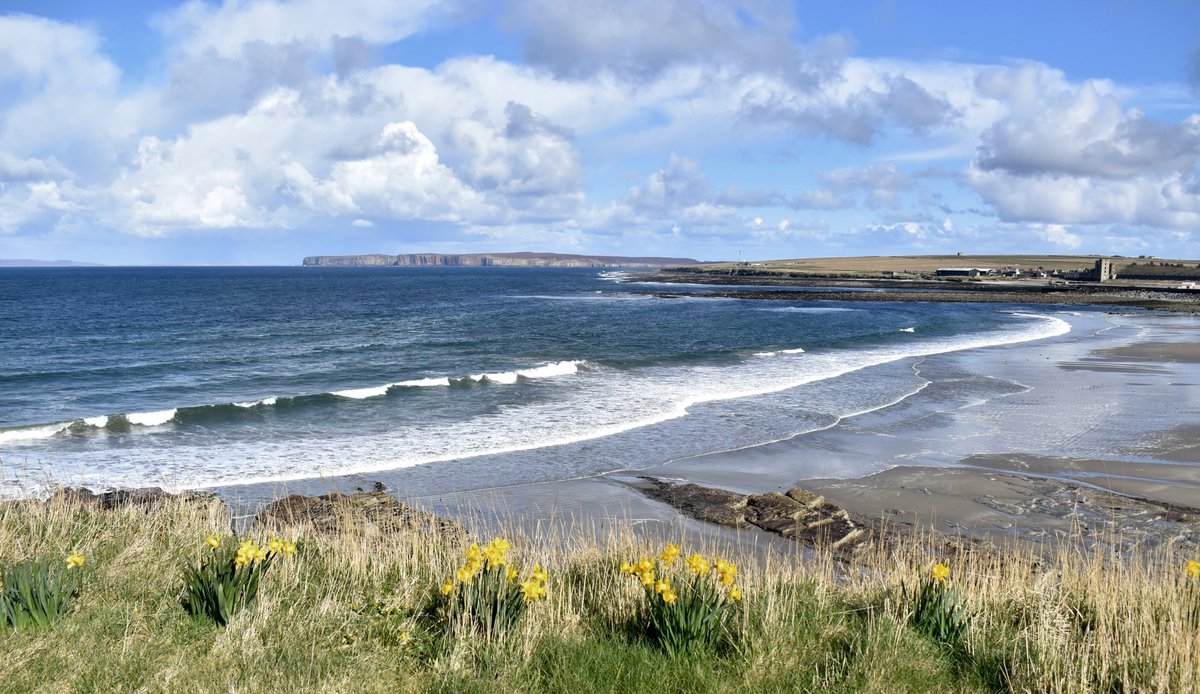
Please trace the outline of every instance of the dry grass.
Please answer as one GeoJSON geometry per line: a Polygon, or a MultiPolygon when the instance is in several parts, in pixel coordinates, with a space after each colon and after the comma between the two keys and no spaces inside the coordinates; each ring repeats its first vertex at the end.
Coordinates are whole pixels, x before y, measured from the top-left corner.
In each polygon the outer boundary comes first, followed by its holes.
{"type": "MultiPolygon", "coordinates": [[[[88,557],[82,593],[68,616],[47,630],[1,630],[2,691],[649,691],[1142,691],[1187,692],[1200,690],[1200,586],[1183,575],[1184,558],[1165,552],[1127,557],[1100,556],[1060,547],[1049,558],[1026,552],[931,557],[920,535],[855,567],[845,567],[825,553],[806,559],[723,554],[739,563],[746,596],[729,647],[701,658],[670,660],[638,633],[642,590],[617,571],[620,561],[658,552],[627,531],[600,538],[585,534],[532,538],[511,532],[514,560],[527,567],[536,562],[550,568],[550,599],[534,604],[516,632],[497,642],[443,627],[428,608],[436,599],[436,587],[460,561],[461,547],[427,534],[374,535],[354,532],[324,536],[295,529],[301,550],[292,561],[276,563],[264,581],[258,602],[224,629],[190,619],[180,606],[182,567],[199,556],[205,536],[228,528],[222,506],[175,502],[149,512],[133,509],[99,512],[61,505],[18,503],[0,506],[0,562],[81,552],[88,557]],[[950,561],[954,586],[968,600],[973,616],[964,654],[953,654],[907,628],[908,606],[901,589],[921,579],[937,558],[950,561]]],[[[685,539],[685,552],[706,551],[685,539]]]]}

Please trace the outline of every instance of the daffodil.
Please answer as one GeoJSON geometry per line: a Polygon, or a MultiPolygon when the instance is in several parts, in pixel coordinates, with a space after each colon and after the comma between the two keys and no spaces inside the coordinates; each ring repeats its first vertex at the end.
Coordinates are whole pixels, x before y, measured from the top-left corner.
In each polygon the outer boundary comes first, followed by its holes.
{"type": "Polygon", "coordinates": [[[950,577],[950,568],[945,564],[938,562],[933,565],[931,572],[932,578],[937,581],[944,583],[950,577]]]}
{"type": "Polygon", "coordinates": [[[718,579],[721,584],[728,586],[733,584],[737,571],[736,565],[720,558],[716,563],[715,567],[718,579]]]}
{"type": "Polygon", "coordinates": [[[655,585],[655,591],[660,594],[663,594],[672,589],[671,588],[669,580],[665,579],[658,581],[655,585]]]}
{"type": "Polygon", "coordinates": [[[541,565],[535,565],[532,571],[532,578],[536,581],[544,583],[548,580],[548,575],[546,571],[539,566],[541,565]]]}
{"type": "Polygon", "coordinates": [[[211,548],[209,549],[215,550],[219,548],[221,544],[221,541],[218,535],[215,534],[208,536],[205,542],[211,548]]]}
{"type": "Polygon", "coordinates": [[[474,572],[468,566],[464,566],[457,569],[455,576],[458,581],[465,584],[469,584],[474,576],[474,572]]]}
{"type": "Polygon", "coordinates": [[[65,562],[67,567],[71,569],[77,568],[83,565],[85,561],[85,557],[77,553],[74,552],[67,556],[65,562]]]}
{"type": "Polygon", "coordinates": [[[296,552],[296,547],[295,543],[291,541],[288,541],[283,544],[282,552],[285,557],[292,557],[296,552]]]}
{"type": "Polygon", "coordinates": [[[632,575],[635,571],[635,566],[627,562],[622,562],[620,569],[621,574],[632,575]]]}
{"type": "Polygon", "coordinates": [[[1185,571],[1185,575],[1193,579],[1200,579],[1200,561],[1194,560],[1189,560],[1186,564],[1185,571]]]}
{"type": "Polygon", "coordinates": [[[677,595],[672,589],[668,589],[661,594],[663,601],[668,604],[674,604],[677,599],[677,595]]]}
{"type": "Polygon", "coordinates": [[[680,556],[681,550],[679,546],[672,544],[668,544],[659,556],[660,560],[669,565],[677,558],[680,556]]]}
{"type": "Polygon", "coordinates": [[[698,554],[694,554],[685,561],[685,562],[690,570],[695,574],[699,576],[705,575],[709,572],[710,568],[708,561],[698,554]]]}
{"type": "Polygon", "coordinates": [[[642,574],[653,571],[654,563],[647,557],[643,557],[636,566],[636,573],[642,574]]]}
{"type": "Polygon", "coordinates": [[[641,574],[640,577],[642,584],[648,589],[654,586],[656,579],[655,573],[652,571],[646,571],[641,574]]]}
{"type": "Polygon", "coordinates": [[[282,552],[284,547],[284,542],[276,537],[272,536],[268,539],[267,548],[273,554],[278,554],[282,552]]]}
{"type": "Polygon", "coordinates": [[[520,583],[520,589],[527,602],[533,602],[545,596],[545,587],[538,582],[533,580],[529,580],[520,583]]]}
{"type": "Polygon", "coordinates": [[[739,587],[733,586],[729,592],[729,597],[734,601],[740,601],[742,598],[742,593],[739,587]]]}
{"type": "Polygon", "coordinates": [[[455,588],[455,585],[452,579],[448,579],[440,585],[440,590],[442,595],[447,596],[454,592],[455,588]]]}
{"type": "Polygon", "coordinates": [[[506,578],[509,583],[515,583],[519,575],[517,570],[515,567],[509,566],[506,571],[506,578]]]}

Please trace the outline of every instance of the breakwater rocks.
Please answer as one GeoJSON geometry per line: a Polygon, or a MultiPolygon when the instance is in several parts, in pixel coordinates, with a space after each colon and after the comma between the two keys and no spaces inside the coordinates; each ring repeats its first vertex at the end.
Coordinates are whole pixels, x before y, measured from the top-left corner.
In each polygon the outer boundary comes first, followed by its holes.
{"type": "Polygon", "coordinates": [[[575,268],[607,267],[654,268],[669,265],[698,262],[690,259],[654,257],[591,256],[565,254],[520,252],[515,253],[459,254],[409,254],[395,255],[377,254],[342,256],[312,256],[304,258],[303,265],[309,267],[546,267],[575,268]]]}

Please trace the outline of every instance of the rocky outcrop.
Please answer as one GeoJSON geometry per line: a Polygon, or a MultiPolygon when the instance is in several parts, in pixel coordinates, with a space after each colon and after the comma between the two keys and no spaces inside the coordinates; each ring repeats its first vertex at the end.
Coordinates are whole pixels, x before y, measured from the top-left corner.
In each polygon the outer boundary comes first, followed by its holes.
{"type": "Polygon", "coordinates": [[[839,552],[852,553],[871,537],[869,523],[855,520],[846,510],[829,503],[824,498],[798,487],[784,494],[777,492],[754,495],[740,495],[724,490],[705,487],[691,483],[675,484],[651,478],[643,478],[644,485],[639,485],[648,496],[672,505],[683,513],[699,520],[735,527],[750,525],[814,547],[829,548],[839,552]]]}
{"type": "Polygon", "coordinates": [[[465,530],[457,523],[408,506],[386,493],[375,491],[346,495],[338,493],[315,497],[293,495],[271,503],[255,516],[255,526],[275,530],[299,526],[316,532],[332,534],[343,533],[371,536],[408,532],[435,534],[451,542],[464,542],[468,536],[465,530]]]}
{"type": "Polygon", "coordinates": [[[85,488],[66,487],[55,490],[47,500],[45,504],[84,507],[108,511],[130,508],[135,508],[148,511],[166,504],[179,502],[203,504],[222,504],[215,494],[203,492],[191,492],[171,493],[157,487],[113,490],[97,493],[85,488]]]}
{"type": "Polygon", "coordinates": [[[349,267],[368,266],[421,267],[632,267],[656,268],[667,265],[692,264],[699,261],[683,258],[600,256],[589,256],[565,254],[520,252],[515,253],[463,254],[414,254],[392,255],[377,254],[342,256],[312,256],[304,258],[303,266],[349,267]]]}

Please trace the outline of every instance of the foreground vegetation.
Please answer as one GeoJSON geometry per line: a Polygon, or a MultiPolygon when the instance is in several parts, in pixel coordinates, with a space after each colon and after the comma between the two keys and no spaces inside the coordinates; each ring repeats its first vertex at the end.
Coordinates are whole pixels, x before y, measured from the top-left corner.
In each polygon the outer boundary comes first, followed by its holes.
{"type": "Polygon", "coordinates": [[[290,528],[286,541],[257,531],[238,538],[229,533],[225,508],[219,504],[177,501],[149,510],[100,511],[67,504],[18,503],[0,506],[0,568],[58,561],[79,586],[59,618],[43,625],[0,626],[1,691],[445,691],[449,692],[1126,691],[1200,691],[1200,566],[1168,552],[1119,559],[1061,549],[1048,558],[1017,552],[930,557],[917,535],[851,569],[826,554],[784,559],[715,551],[675,537],[671,546],[641,544],[633,537],[565,537],[536,543],[515,533],[474,548],[430,534],[350,532],[334,535],[290,528]],[[256,596],[218,620],[195,608],[205,571],[215,576],[228,560],[239,570],[256,568],[256,596]]]}

